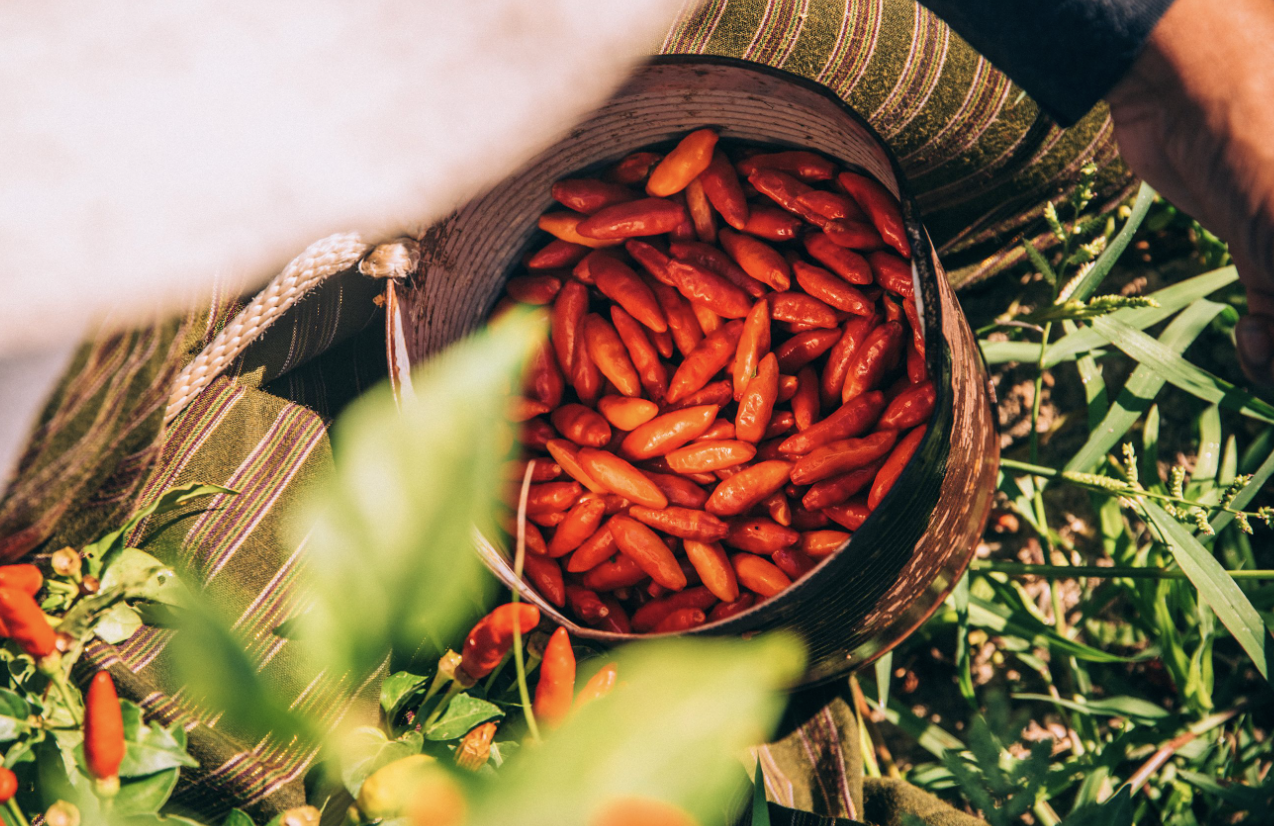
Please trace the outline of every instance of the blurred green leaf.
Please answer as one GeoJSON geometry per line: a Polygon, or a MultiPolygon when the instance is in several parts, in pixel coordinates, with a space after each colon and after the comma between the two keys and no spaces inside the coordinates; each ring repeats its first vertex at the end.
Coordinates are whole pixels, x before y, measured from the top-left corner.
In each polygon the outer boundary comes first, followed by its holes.
{"type": "MultiPolygon", "coordinates": [[[[1065,470],[1089,472],[1097,466],[1150,406],[1166,381],[1151,368],[1141,364],[1133,373],[1115,399],[1110,410],[1083,446],[1065,465],[1065,470]]],[[[1164,331],[1158,340],[1163,346],[1177,352],[1184,351],[1203,331],[1224,305],[1201,299],[1185,309],[1164,331]]]]}
{"type": "Polygon", "coordinates": [[[1043,694],[1022,693],[1010,695],[1015,699],[1028,700],[1052,703],[1083,714],[1102,716],[1121,716],[1138,722],[1152,724],[1173,716],[1170,712],[1146,700],[1128,696],[1113,697],[1079,702],[1043,694]]]}
{"type": "Polygon", "coordinates": [[[1142,506],[1149,520],[1161,535],[1177,562],[1198,590],[1200,598],[1208,603],[1217,616],[1252,659],[1254,667],[1268,680],[1270,652],[1274,649],[1264,622],[1238,585],[1225,571],[1207,548],[1203,547],[1188,529],[1152,502],[1144,502],[1142,506]]]}
{"type": "Polygon", "coordinates": [[[1062,826],[1133,826],[1133,813],[1131,799],[1131,791],[1128,785],[1124,784],[1108,799],[1100,804],[1083,808],[1065,819],[1062,826]]]}
{"type": "Polygon", "coordinates": [[[425,737],[432,741],[445,741],[460,738],[474,727],[489,720],[502,716],[504,712],[497,706],[490,702],[461,693],[452,698],[442,716],[424,731],[425,737]]]}
{"type": "Polygon", "coordinates": [[[316,604],[306,616],[305,639],[335,673],[369,674],[382,663],[388,648],[409,655],[423,645],[434,645],[458,631],[488,582],[472,546],[473,526],[489,524],[500,477],[498,473],[505,403],[526,356],[545,334],[542,314],[513,314],[440,354],[413,375],[414,392],[404,397],[400,409],[387,385],[382,385],[351,405],[331,429],[336,472],[317,485],[296,528],[307,535],[309,578],[316,604]]]}
{"type": "Polygon", "coordinates": [[[390,740],[378,727],[361,725],[340,740],[341,779],[351,796],[357,797],[364,781],[379,768],[400,759],[420,753],[423,743],[423,737],[419,732],[411,731],[394,740],[390,740]]]}
{"type": "Polygon", "coordinates": [[[694,639],[659,640],[617,650],[619,685],[611,694],[576,711],[561,728],[549,733],[538,747],[521,750],[501,771],[501,776],[474,805],[470,826],[502,826],[509,823],[531,826],[586,823],[599,805],[619,797],[635,795],[663,800],[683,808],[705,826],[725,825],[722,809],[747,779],[738,769],[738,757],[748,745],[764,741],[777,722],[783,706],[782,689],[799,675],[803,664],[799,646],[790,637],[771,636],[750,641],[694,639]]]}

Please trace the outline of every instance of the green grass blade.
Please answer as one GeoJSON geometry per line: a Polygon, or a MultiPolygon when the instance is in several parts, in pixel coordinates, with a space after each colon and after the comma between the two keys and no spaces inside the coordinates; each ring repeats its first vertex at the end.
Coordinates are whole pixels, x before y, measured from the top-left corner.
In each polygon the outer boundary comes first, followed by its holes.
{"type": "Polygon", "coordinates": [[[1107,275],[1129,244],[1148,212],[1156,196],[1155,192],[1147,183],[1142,183],[1132,209],[1129,219],[1071,293],[1070,298],[1083,301],[1091,296],[1107,275]]]}
{"type": "Polygon", "coordinates": [[[1150,408],[1143,422],[1142,431],[1142,447],[1139,457],[1141,483],[1148,489],[1163,491],[1164,486],[1160,478],[1160,472],[1158,468],[1160,420],[1158,404],[1150,408]]]}
{"type": "MultiPolygon", "coordinates": [[[[1145,329],[1167,319],[1185,307],[1236,281],[1238,277],[1235,267],[1227,267],[1193,277],[1148,295],[1161,306],[1118,310],[1110,316],[1137,329],[1145,329]]],[[[1076,358],[1080,354],[1106,346],[1110,341],[1091,327],[1084,327],[1053,342],[1046,353],[1045,368],[1076,358]]],[[[1038,344],[1029,342],[1005,341],[983,342],[981,344],[985,360],[990,364],[1017,361],[1034,363],[1038,357],[1038,344]]]]}
{"type": "MultiPolygon", "coordinates": [[[[890,699],[888,705],[883,711],[886,720],[914,738],[920,746],[933,755],[940,758],[947,750],[960,751],[965,749],[964,743],[944,729],[917,716],[901,701],[896,697],[890,699]]],[[[882,708],[873,698],[867,698],[869,703],[878,709],[882,708]]]]}
{"type": "Polygon", "coordinates": [[[1179,354],[1148,335],[1110,317],[1097,317],[1092,320],[1093,327],[1109,337],[1112,343],[1141,364],[1152,369],[1168,382],[1202,399],[1267,423],[1274,423],[1274,406],[1244,390],[1188,362],[1179,354]]]}
{"type": "MultiPolygon", "coordinates": [[[[1089,472],[1099,464],[1110,450],[1119,442],[1142,414],[1146,412],[1165,382],[1164,378],[1148,366],[1141,365],[1133,373],[1114,401],[1111,408],[1097,429],[1093,431],[1085,444],[1065,466],[1066,471],[1089,472]]],[[[1180,314],[1163,332],[1158,343],[1170,351],[1181,352],[1193,342],[1225,305],[1203,299],[1199,299],[1180,314]]]]}
{"type": "Polygon", "coordinates": [[[1219,407],[1214,404],[1205,409],[1199,416],[1199,432],[1200,436],[1195,467],[1191,476],[1191,482],[1207,487],[1213,486],[1219,469],[1220,452],[1223,435],[1221,424],[1219,407]]]}
{"type": "Polygon", "coordinates": [[[1262,675],[1269,679],[1269,659],[1274,653],[1274,645],[1260,615],[1237,584],[1226,572],[1208,549],[1203,546],[1186,527],[1153,503],[1145,501],[1143,508],[1149,520],[1157,529],[1179,565],[1197,589],[1201,599],[1205,601],[1252,659],[1253,664],[1262,675]]]}
{"type": "Polygon", "coordinates": [[[1015,699],[1048,702],[1085,715],[1126,717],[1135,721],[1152,724],[1172,716],[1170,712],[1155,704],[1139,698],[1126,696],[1114,697],[1082,702],[1072,701],[1046,694],[1017,693],[1009,695],[1015,699]]]}
{"type": "MultiPolygon", "coordinates": [[[[1257,494],[1264,488],[1266,484],[1274,474],[1274,451],[1265,458],[1263,463],[1253,471],[1253,478],[1248,484],[1236,497],[1230,506],[1236,510],[1244,510],[1257,494]]],[[[1219,532],[1233,521],[1234,515],[1227,511],[1221,511],[1212,519],[1210,524],[1215,532],[1219,532]]]]}
{"type": "Polygon", "coordinates": [[[999,635],[1016,637],[1029,641],[1034,645],[1094,662],[1129,662],[1130,658],[1121,657],[1066,638],[1023,611],[1012,611],[1000,605],[970,595],[969,610],[970,623],[999,635]]]}
{"type": "Polygon", "coordinates": [[[874,665],[874,670],[877,687],[877,693],[879,702],[882,707],[888,704],[890,686],[892,675],[893,651],[891,650],[877,659],[874,665]]]}

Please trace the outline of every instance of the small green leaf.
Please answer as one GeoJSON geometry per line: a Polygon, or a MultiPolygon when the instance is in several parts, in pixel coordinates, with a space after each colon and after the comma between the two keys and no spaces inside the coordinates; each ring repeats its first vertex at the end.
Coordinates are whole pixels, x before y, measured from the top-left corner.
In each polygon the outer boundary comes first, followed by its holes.
{"type": "Polygon", "coordinates": [[[105,642],[113,644],[122,643],[131,637],[143,624],[138,612],[120,600],[100,616],[93,626],[93,632],[105,642]]]}
{"type": "Polygon", "coordinates": [[[193,483],[181,487],[168,490],[154,502],[133,514],[122,527],[103,536],[93,543],[85,546],[83,550],[89,574],[100,576],[101,572],[122,549],[122,538],[149,516],[169,512],[194,499],[217,494],[236,495],[236,491],[221,486],[193,483]]]}
{"type": "Polygon", "coordinates": [[[356,729],[342,741],[340,754],[341,760],[341,779],[351,796],[357,797],[364,781],[379,768],[392,762],[421,752],[424,737],[418,732],[412,731],[395,740],[390,740],[378,727],[363,726],[356,729]]]}
{"type": "Polygon", "coordinates": [[[0,688],[0,742],[7,742],[18,738],[30,728],[27,721],[31,714],[31,709],[28,703],[18,694],[8,689],[0,688]]]}
{"type": "Polygon", "coordinates": [[[380,706],[387,716],[392,717],[394,712],[403,698],[416,689],[424,685],[427,678],[422,676],[403,671],[392,674],[382,682],[380,694],[380,706]]]}
{"type": "Polygon", "coordinates": [[[198,767],[198,762],[187,753],[184,732],[178,724],[166,729],[157,725],[152,724],[141,727],[138,738],[126,743],[125,757],[119,771],[121,777],[145,776],[174,767],[198,767]]]}
{"type": "Polygon", "coordinates": [[[1198,590],[1200,598],[1210,606],[1217,616],[1252,659],[1254,667],[1268,680],[1269,676],[1269,660],[1274,647],[1264,621],[1235,581],[1225,571],[1210,551],[1201,544],[1188,529],[1153,503],[1145,502],[1142,506],[1150,522],[1158,531],[1177,562],[1198,590]]]}
{"type": "Polygon", "coordinates": [[[101,590],[121,589],[126,598],[154,600],[173,602],[176,598],[173,588],[181,588],[172,569],[150,554],[135,548],[123,548],[105,569],[101,579],[101,590]]]}
{"type": "Polygon", "coordinates": [[[753,780],[751,815],[751,826],[770,826],[769,808],[765,789],[764,774],[761,761],[757,759],[753,780]]]}
{"type": "Polygon", "coordinates": [[[457,739],[479,724],[503,715],[503,711],[497,706],[487,701],[472,697],[467,694],[461,693],[452,698],[446,710],[436,722],[424,731],[426,738],[432,741],[441,741],[457,739]]]}
{"type": "Polygon", "coordinates": [[[220,826],[255,826],[254,822],[246,813],[239,809],[232,809],[220,826]]]}

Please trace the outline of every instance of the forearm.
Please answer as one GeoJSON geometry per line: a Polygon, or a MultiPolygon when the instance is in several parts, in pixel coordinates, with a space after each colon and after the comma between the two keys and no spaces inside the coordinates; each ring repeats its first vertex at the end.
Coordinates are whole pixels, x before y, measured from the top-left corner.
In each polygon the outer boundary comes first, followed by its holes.
{"type": "Polygon", "coordinates": [[[1116,84],[1134,62],[1153,27],[1174,0],[921,0],[982,54],[1019,84],[1064,126],[1077,121],[1116,84]]]}

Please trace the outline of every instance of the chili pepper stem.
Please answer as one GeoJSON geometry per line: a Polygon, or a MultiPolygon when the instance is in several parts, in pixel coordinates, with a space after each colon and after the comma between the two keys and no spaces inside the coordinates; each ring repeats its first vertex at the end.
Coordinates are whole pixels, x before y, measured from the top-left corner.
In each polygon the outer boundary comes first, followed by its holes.
{"type": "MultiPolygon", "coordinates": [[[[514,621],[513,650],[519,694],[522,704],[529,732],[535,742],[539,742],[541,738],[532,706],[526,675],[526,664],[524,660],[521,623],[514,621]]],[[[530,484],[536,462],[533,458],[527,464],[520,492],[517,516],[517,538],[514,565],[515,576],[521,579],[525,556],[526,510],[530,484]]],[[[515,603],[519,601],[518,591],[514,589],[511,600],[515,603]]]]}
{"type": "Polygon", "coordinates": [[[29,822],[21,810],[17,803],[16,798],[11,798],[7,801],[6,805],[12,817],[19,826],[29,826],[29,822]]]}

